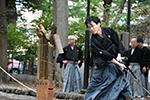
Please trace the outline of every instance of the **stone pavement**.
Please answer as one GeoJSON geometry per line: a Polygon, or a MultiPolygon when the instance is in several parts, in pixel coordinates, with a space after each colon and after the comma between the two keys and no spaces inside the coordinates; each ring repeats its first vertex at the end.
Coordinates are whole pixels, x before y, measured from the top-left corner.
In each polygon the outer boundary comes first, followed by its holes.
{"type": "MultiPolygon", "coordinates": [[[[19,95],[10,93],[0,92],[0,100],[36,100],[36,97],[32,96],[23,95],[19,95]]],[[[76,100],[74,99],[52,99],[55,100],[76,100]]],[[[140,99],[132,99],[135,100],[142,100],[140,99]]],[[[146,98],[143,100],[150,100],[150,99],[146,99],[146,98]]]]}
{"type": "Polygon", "coordinates": [[[36,97],[33,96],[21,95],[14,94],[12,93],[0,92],[0,100],[36,100],[36,97]]]}
{"type": "MultiPolygon", "coordinates": [[[[24,89],[13,87],[0,86],[0,100],[36,100],[36,93],[30,90],[24,89]]],[[[83,100],[84,96],[84,94],[80,94],[70,93],[61,92],[55,91],[54,93],[54,97],[55,97],[57,98],[52,100],[83,100]]],[[[141,99],[133,98],[133,100],[141,100],[141,99]]],[[[150,100],[150,98],[144,98],[146,99],[142,99],[144,100],[150,100]]]]}
{"type": "MultiPolygon", "coordinates": [[[[18,95],[10,93],[0,92],[0,100],[36,100],[36,97],[32,96],[22,95],[18,95]]],[[[65,100],[63,99],[55,99],[55,98],[52,100],[65,100]]]]}
{"type": "MultiPolygon", "coordinates": [[[[30,90],[21,88],[6,86],[0,86],[0,90],[1,94],[0,92],[0,97],[4,98],[4,99],[5,100],[6,100],[8,99],[9,100],[36,100],[36,93],[30,90]],[[6,99],[5,98],[8,98],[6,99]]],[[[84,96],[83,94],[70,93],[62,92],[54,91],[54,97],[58,99],[55,100],[83,100],[84,96]]],[[[1,100],[3,99],[0,99],[1,100]]]]}
{"type": "MultiPolygon", "coordinates": [[[[0,92],[0,100],[36,100],[36,97],[34,96],[20,95],[14,94],[12,93],[0,92]]],[[[56,99],[55,98],[52,100],[73,100],[75,99],[60,99],[56,98],[56,99]]]]}

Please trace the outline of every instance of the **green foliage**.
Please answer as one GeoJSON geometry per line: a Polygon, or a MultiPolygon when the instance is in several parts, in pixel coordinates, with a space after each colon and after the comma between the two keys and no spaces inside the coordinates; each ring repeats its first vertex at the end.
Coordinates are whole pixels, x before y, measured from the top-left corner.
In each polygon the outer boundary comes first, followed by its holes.
{"type": "Polygon", "coordinates": [[[68,15],[70,16],[68,17],[74,18],[82,18],[83,17],[83,19],[86,15],[86,9],[85,11],[86,7],[86,3],[82,2],[76,2],[80,0],[72,0],[74,1],[73,4],[74,5],[69,5],[68,9],[69,11],[68,15]],[[81,17],[81,16],[82,16],[82,17],[81,17]]]}
{"type": "Polygon", "coordinates": [[[142,7],[146,5],[150,4],[150,0],[131,0],[131,4],[135,4],[133,5],[137,4],[139,7],[142,7]]]}
{"type": "Polygon", "coordinates": [[[40,20],[44,20],[44,24],[43,25],[47,31],[48,33],[51,29],[51,27],[53,23],[53,18],[52,14],[48,12],[46,12],[42,13],[42,15],[40,18],[36,19],[35,19],[31,21],[32,27],[35,27],[31,29],[36,30],[36,28],[40,20]]]}
{"type": "Polygon", "coordinates": [[[85,47],[84,49],[85,43],[85,31],[86,27],[84,23],[84,20],[79,20],[78,22],[74,21],[72,21],[69,25],[69,35],[75,35],[77,39],[76,41],[76,45],[78,45],[81,49],[82,47],[82,51],[84,51],[85,47]]]}
{"type": "MultiPolygon", "coordinates": [[[[121,9],[120,11],[122,0],[113,0],[112,5],[105,8],[104,7],[104,0],[92,0],[94,1],[90,1],[90,16],[98,16],[102,21],[101,22],[103,23],[101,23],[103,27],[113,27],[113,29],[119,33],[120,32],[124,32],[128,30],[126,30],[127,18],[127,12],[125,12],[121,11],[128,8],[127,7],[128,2],[126,2],[122,10],[121,9]],[[104,17],[103,15],[106,9],[109,9],[109,19],[103,20],[101,19],[104,19],[104,17]],[[118,15],[118,12],[122,12],[120,13],[118,15]],[[107,21],[109,22],[108,24],[106,23],[107,21]],[[117,19],[117,20],[114,19],[118,18],[117,19]]],[[[83,35],[85,35],[85,30],[81,30],[84,25],[83,26],[86,16],[87,4],[87,0],[82,0],[84,2],[76,3],[80,1],[80,0],[69,0],[71,1],[75,4],[69,6],[69,8],[72,8],[69,11],[69,17],[72,17],[77,19],[79,19],[75,21],[77,22],[71,21],[70,20],[69,33],[69,34],[82,33],[84,33],[83,35]],[[74,29],[70,28],[73,27],[74,29]],[[82,21],[84,22],[81,22],[82,21]],[[76,28],[77,27],[79,28],[76,28]]],[[[135,5],[131,7],[133,11],[137,4],[140,7],[144,5],[150,4],[149,3],[150,1],[148,0],[132,0],[132,1],[131,5],[135,5]]],[[[136,18],[135,16],[131,16],[131,21],[135,20],[136,18]]],[[[84,44],[77,41],[76,40],[77,44],[82,45],[84,44]]],[[[79,38],[82,40],[85,40],[85,36],[79,38]]],[[[136,14],[140,14],[137,16],[142,15],[139,12],[136,14]]],[[[145,13],[146,12],[145,10],[143,11],[139,11],[145,13]]],[[[76,34],[78,35],[80,34],[76,34]]]]}
{"type": "Polygon", "coordinates": [[[52,11],[53,13],[52,6],[52,2],[48,3],[50,2],[43,0],[29,0],[31,1],[26,0],[24,1],[18,1],[24,5],[22,8],[26,7],[28,10],[33,12],[34,14],[34,10],[38,9],[39,10],[43,10],[42,17],[36,20],[33,20],[31,23],[32,28],[28,28],[27,30],[27,25],[23,23],[25,23],[28,20],[24,18],[23,18],[20,12],[18,17],[22,22],[23,24],[18,26],[12,24],[8,24],[7,26],[8,30],[8,48],[9,52],[8,53],[8,57],[10,54],[14,57],[11,58],[15,58],[22,61],[26,59],[36,58],[37,56],[38,43],[38,39],[35,39],[36,36],[38,38],[35,32],[37,31],[37,26],[40,19],[45,20],[45,22],[43,26],[49,31],[52,23],[53,17],[52,11]],[[19,48],[20,49],[24,50],[24,52],[18,52],[19,48]],[[21,26],[23,27],[20,27],[21,26]]]}
{"type": "Polygon", "coordinates": [[[133,19],[135,20],[133,20],[134,24],[132,25],[131,32],[132,32],[131,36],[142,37],[143,39],[147,39],[145,38],[149,39],[150,35],[150,29],[147,27],[150,27],[149,23],[150,25],[150,19],[149,21],[150,17],[150,9],[148,5],[146,6],[140,7],[138,6],[134,7],[134,13],[131,14],[133,19]]]}
{"type": "Polygon", "coordinates": [[[43,25],[47,31],[50,31],[51,29],[51,27],[53,23],[53,15],[54,11],[53,13],[53,7],[52,2],[45,1],[47,2],[44,3],[45,5],[41,7],[42,12],[42,16],[39,18],[31,21],[32,27],[35,27],[34,30],[36,30],[36,27],[38,24],[40,20],[44,20],[45,21],[43,25]]]}
{"type": "Polygon", "coordinates": [[[17,27],[17,26],[12,24],[8,24],[7,27],[7,34],[8,46],[8,50],[16,50],[21,48],[23,44],[24,45],[28,43],[24,40],[28,39],[28,38],[25,33],[29,31],[28,30],[23,28],[24,27],[17,27]]]}
{"type": "MultiPolygon", "coordinates": [[[[22,9],[27,8],[29,12],[30,11],[34,11],[33,12],[36,10],[45,10],[40,8],[44,8],[42,7],[45,6],[46,2],[49,2],[46,0],[14,0],[12,1],[17,1],[17,3],[20,3],[18,4],[23,5],[23,8],[20,10],[24,10],[22,9]]],[[[48,0],[51,1],[53,0],[48,0]]]]}
{"type": "MultiPolygon", "coordinates": [[[[85,40],[85,31],[86,27],[84,23],[87,15],[86,16],[87,10],[87,0],[83,0],[83,2],[78,2],[81,0],[69,0],[73,2],[73,5],[70,5],[69,8],[69,17],[71,17],[75,19],[75,22],[74,20],[70,20],[69,23],[69,35],[74,35],[78,37],[77,41],[76,39],[76,44],[81,47],[82,47],[83,52],[84,52],[85,40]]],[[[118,33],[121,32],[122,32],[126,30],[124,27],[126,27],[125,24],[119,24],[122,22],[124,22],[124,19],[120,20],[123,17],[121,16],[126,17],[124,13],[119,14],[121,15],[117,15],[117,11],[120,11],[119,6],[122,0],[117,0],[112,2],[116,4],[115,8],[114,6],[110,6],[105,8],[103,6],[103,0],[94,0],[90,2],[90,16],[96,16],[98,17],[102,20],[103,18],[103,14],[105,10],[109,8],[110,10],[110,14],[109,19],[107,19],[109,22],[109,24],[108,24],[104,21],[101,21],[102,26],[104,27],[108,27],[113,25],[116,27],[114,28],[118,33]],[[113,20],[118,16],[120,17],[118,17],[120,21],[120,23],[117,22],[113,22],[113,20]]]]}
{"type": "Polygon", "coordinates": [[[33,53],[30,52],[34,52],[37,51],[37,41],[34,40],[33,42],[33,40],[29,34],[29,30],[28,30],[25,28],[21,27],[17,27],[17,26],[12,24],[8,24],[7,27],[7,38],[8,42],[7,49],[8,51],[7,56],[10,57],[8,56],[12,55],[11,59],[15,58],[19,60],[24,60],[23,58],[37,57],[36,52],[34,56],[33,53]],[[17,51],[21,49],[24,51],[17,51]],[[25,54],[26,52],[26,56],[25,54]]]}

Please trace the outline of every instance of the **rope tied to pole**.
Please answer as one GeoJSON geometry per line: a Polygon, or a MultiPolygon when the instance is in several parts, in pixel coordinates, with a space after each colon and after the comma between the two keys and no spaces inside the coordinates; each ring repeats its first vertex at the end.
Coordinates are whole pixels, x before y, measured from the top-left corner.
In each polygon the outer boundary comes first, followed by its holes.
{"type": "Polygon", "coordinates": [[[29,87],[22,83],[11,75],[0,66],[0,69],[6,74],[14,80],[24,87],[36,93],[36,90],[33,89],[29,87]]]}

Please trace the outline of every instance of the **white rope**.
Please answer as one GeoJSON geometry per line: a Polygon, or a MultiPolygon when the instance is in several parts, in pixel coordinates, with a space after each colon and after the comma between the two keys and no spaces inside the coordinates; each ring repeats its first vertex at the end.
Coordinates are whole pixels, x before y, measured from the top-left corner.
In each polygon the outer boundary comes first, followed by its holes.
{"type": "Polygon", "coordinates": [[[10,77],[21,85],[30,90],[36,93],[36,90],[33,89],[25,85],[16,79],[7,72],[0,66],[0,69],[10,77]]]}

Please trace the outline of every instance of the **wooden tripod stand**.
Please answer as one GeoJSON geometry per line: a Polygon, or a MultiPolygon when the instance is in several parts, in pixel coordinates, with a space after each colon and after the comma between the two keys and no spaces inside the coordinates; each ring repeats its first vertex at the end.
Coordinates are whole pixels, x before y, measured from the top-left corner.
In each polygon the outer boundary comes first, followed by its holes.
{"type": "Polygon", "coordinates": [[[54,93],[54,89],[53,72],[53,53],[54,45],[56,46],[58,53],[63,53],[63,50],[60,39],[59,34],[56,33],[57,28],[54,24],[51,28],[51,32],[49,33],[47,33],[43,25],[44,24],[44,20],[40,20],[38,26],[40,30],[37,34],[39,38],[38,54],[38,58],[37,75],[37,81],[36,86],[37,84],[37,89],[36,100],[53,100],[54,93]]]}

